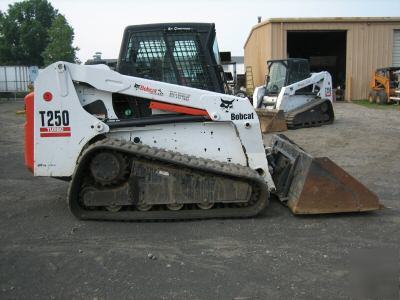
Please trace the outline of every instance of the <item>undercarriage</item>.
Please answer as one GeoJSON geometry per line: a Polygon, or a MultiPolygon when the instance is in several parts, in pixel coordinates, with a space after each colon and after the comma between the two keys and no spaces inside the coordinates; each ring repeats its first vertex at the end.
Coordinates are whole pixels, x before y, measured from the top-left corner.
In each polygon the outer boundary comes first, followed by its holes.
{"type": "Polygon", "coordinates": [[[330,100],[326,99],[320,99],[305,104],[285,114],[286,123],[289,129],[294,129],[310,127],[317,127],[323,125],[332,124],[334,120],[334,113],[332,104],[330,100]]]}
{"type": "Polygon", "coordinates": [[[266,184],[257,172],[247,167],[235,164],[231,164],[204,159],[124,141],[109,139],[105,139],[90,146],[81,156],[70,185],[68,199],[71,210],[75,216],[81,219],[132,220],[157,220],[227,218],[251,217],[256,215],[266,207],[268,200],[268,194],[266,184]]]}

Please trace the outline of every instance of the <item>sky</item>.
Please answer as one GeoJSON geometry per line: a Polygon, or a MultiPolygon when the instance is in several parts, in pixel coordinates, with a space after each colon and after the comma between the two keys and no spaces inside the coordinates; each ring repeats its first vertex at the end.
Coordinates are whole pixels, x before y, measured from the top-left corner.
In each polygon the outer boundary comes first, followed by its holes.
{"type": "MultiPolygon", "coordinates": [[[[303,17],[400,17],[400,0],[261,0],[172,0],[74,0],[50,0],[53,6],[66,17],[70,25],[74,28],[75,36],[74,45],[79,47],[78,58],[83,62],[91,58],[96,51],[102,52],[102,58],[117,58],[122,38],[124,28],[129,25],[175,22],[198,22],[215,23],[220,51],[231,51],[233,55],[243,55],[243,47],[251,29],[257,22],[257,17],[261,16],[263,20],[270,18],[303,17]]],[[[0,11],[6,11],[9,4],[19,1],[0,0],[0,11]]]]}

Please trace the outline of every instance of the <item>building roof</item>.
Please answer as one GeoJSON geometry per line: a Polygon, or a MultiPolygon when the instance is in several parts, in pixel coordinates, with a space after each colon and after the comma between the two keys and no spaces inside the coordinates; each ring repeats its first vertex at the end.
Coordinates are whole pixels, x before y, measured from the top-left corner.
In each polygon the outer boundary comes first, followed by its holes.
{"type": "Polygon", "coordinates": [[[394,22],[400,22],[400,17],[328,17],[324,18],[270,18],[263,21],[253,26],[245,42],[245,47],[254,30],[267,24],[276,23],[371,23],[394,22]]]}

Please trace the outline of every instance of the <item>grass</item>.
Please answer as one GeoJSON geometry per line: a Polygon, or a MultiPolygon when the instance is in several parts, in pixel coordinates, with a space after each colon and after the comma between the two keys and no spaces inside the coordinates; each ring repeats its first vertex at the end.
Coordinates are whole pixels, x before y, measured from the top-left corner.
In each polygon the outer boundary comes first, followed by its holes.
{"type": "Polygon", "coordinates": [[[360,105],[368,108],[375,109],[392,109],[394,110],[399,109],[399,105],[390,104],[384,105],[379,105],[375,103],[371,103],[367,100],[353,100],[352,103],[360,105]]]}

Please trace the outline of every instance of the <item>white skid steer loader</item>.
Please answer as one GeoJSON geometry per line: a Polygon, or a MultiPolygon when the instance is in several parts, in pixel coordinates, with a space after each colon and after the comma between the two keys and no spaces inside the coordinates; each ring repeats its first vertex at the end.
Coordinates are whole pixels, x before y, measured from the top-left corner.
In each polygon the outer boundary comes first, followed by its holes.
{"type": "Polygon", "coordinates": [[[253,95],[253,104],[261,120],[263,133],[279,131],[285,131],[287,128],[294,129],[319,126],[327,124],[331,124],[334,120],[334,113],[332,103],[332,82],[331,75],[325,71],[317,73],[310,73],[309,60],[296,58],[290,58],[283,60],[269,60],[267,63],[269,72],[267,76],[265,85],[256,88],[253,95]]]}
{"type": "Polygon", "coordinates": [[[266,208],[270,193],[274,193],[296,213],[323,213],[377,210],[380,206],[378,197],[327,158],[313,158],[284,136],[274,136],[272,148],[264,148],[258,117],[248,99],[146,79],[122,75],[103,66],[82,66],[59,61],[49,66],[41,72],[35,83],[35,91],[26,97],[25,154],[26,166],[37,176],[48,176],[69,180],[68,202],[72,213],[79,219],[122,220],[156,220],[243,217],[255,216],[266,208]]]}

